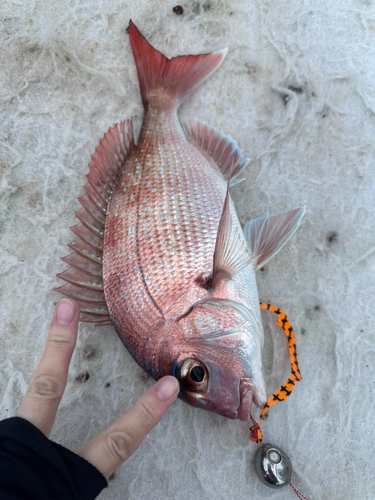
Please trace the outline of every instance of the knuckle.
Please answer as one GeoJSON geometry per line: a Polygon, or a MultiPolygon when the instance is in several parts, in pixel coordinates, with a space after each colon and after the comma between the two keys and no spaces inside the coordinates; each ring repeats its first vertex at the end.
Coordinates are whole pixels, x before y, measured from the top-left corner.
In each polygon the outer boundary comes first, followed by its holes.
{"type": "Polygon", "coordinates": [[[149,427],[151,427],[155,425],[156,415],[155,416],[155,411],[146,403],[142,401],[139,401],[140,407],[139,406],[140,416],[140,420],[144,426],[149,427]]]}
{"type": "Polygon", "coordinates": [[[50,373],[44,373],[35,377],[35,379],[31,381],[30,388],[30,393],[34,398],[38,399],[49,400],[47,401],[60,399],[65,386],[64,382],[56,374],[50,373]]]}
{"type": "Polygon", "coordinates": [[[106,436],[104,444],[104,450],[108,457],[116,462],[123,462],[129,458],[134,452],[137,446],[136,447],[135,439],[127,428],[123,428],[119,430],[112,431],[106,436]]]}
{"type": "Polygon", "coordinates": [[[48,338],[48,343],[51,347],[59,349],[66,349],[71,348],[73,344],[72,340],[72,336],[70,333],[63,330],[55,329],[53,329],[50,333],[49,340],[48,338]]]}

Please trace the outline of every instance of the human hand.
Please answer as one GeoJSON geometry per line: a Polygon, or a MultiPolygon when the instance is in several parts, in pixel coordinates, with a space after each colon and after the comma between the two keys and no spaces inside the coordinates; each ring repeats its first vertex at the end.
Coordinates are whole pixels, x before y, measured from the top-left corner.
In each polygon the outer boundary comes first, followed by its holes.
{"type": "MultiPolygon", "coordinates": [[[[66,385],[69,366],[76,343],[79,317],[79,307],[72,299],[62,299],[56,306],[47,338],[45,349],[41,361],[34,374],[18,411],[18,416],[30,422],[49,437],[58,407],[64,392],[66,385]]],[[[98,436],[81,447],[76,453],[91,463],[108,479],[115,469],[131,456],[154,426],[162,419],[177,396],[179,389],[178,380],[171,376],[167,376],[157,382],[122,416],[98,436]]]]}

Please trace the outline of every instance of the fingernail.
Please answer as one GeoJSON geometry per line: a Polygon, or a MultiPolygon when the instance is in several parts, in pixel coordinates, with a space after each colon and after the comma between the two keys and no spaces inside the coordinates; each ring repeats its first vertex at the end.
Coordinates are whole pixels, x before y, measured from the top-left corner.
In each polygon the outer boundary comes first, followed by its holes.
{"type": "Polygon", "coordinates": [[[156,394],[158,399],[162,401],[168,400],[169,399],[174,395],[176,394],[179,389],[179,384],[177,379],[173,377],[169,376],[168,376],[160,382],[156,390],[156,394]]]}
{"type": "Polygon", "coordinates": [[[57,311],[56,320],[59,325],[64,326],[70,324],[73,319],[75,315],[75,305],[70,300],[66,299],[62,299],[57,305],[57,311]]]}

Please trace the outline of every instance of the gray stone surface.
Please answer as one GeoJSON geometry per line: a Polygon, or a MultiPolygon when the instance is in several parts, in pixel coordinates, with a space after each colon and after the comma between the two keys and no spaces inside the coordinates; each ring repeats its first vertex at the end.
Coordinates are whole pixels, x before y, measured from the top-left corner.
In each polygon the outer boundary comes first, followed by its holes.
{"type": "MultiPolygon", "coordinates": [[[[375,499],[374,423],[375,223],[374,150],[375,124],[375,12],[373,3],[365,0],[331,1],[198,1],[182,3],[184,15],[175,15],[172,1],[12,0],[2,0],[0,30],[0,231],[0,311],[0,419],[15,413],[42,352],[56,294],[50,290],[59,283],[55,275],[66,267],[58,258],[69,253],[66,245],[73,239],[70,231],[90,157],[101,136],[111,125],[125,118],[134,118],[138,130],[143,116],[134,64],[125,30],[130,17],[156,47],[169,56],[210,51],[228,46],[229,54],[218,72],[183,105],[180,116],[200,118],[232,135],[252,161],[246,170],[247,181],[231,190],[242,224],[250,218],[307,204],[307,213],[295,237],[258,275],[260,298],[284,309],[294,325],[303,380],[288,401],[273,407],[263,425],[266,440],[279,445],[291,457],[294,468],[293,482],[310,500],[375,499]]],[[[254,500],[295,498],[290,488],[280,491],[269,490],[258,481],[252,463],[256,446],[248,441],[247,424],[194,409],[178,401],[128,462],[119,470],[99,499],[254,500]]],[[[67,387],[51,438],[74,450],[101,431],[126,410],[152,383],[130,357],[112,327],[96,328],[82,324],[67,387]],[[81,384],[76,377],[87,371],[91,377],[81,384]]],[[[283,334],[272,324],[273,318],[263,315],[266,331],[265,365],[270,395],[287,374],[287,353],[283,334]]]]}

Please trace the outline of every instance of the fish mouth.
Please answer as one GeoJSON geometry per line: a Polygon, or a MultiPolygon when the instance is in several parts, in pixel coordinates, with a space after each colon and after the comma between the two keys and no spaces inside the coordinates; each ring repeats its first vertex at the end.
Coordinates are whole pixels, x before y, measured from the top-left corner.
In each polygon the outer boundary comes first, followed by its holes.
{"type": "Polygon", "coordinates": [[[237,410],[237,418],[242,421],[246,421],[250,420],[251,416],[251,411],[252,401],[257,406],[262,409],[266,401],[266,397],[259,393],[254,385],[250,381],[246,380],[242,380],[240,386],[240,402],[239,406],[237,410]]]}
{"type": "Polygon", "coordinates": [[[238,411],[236,410],[224,410],[226,411],[218,412],[217,413],[225,417],[230,419],[235,420],[239,418],[238,415],[238,411]]]}

